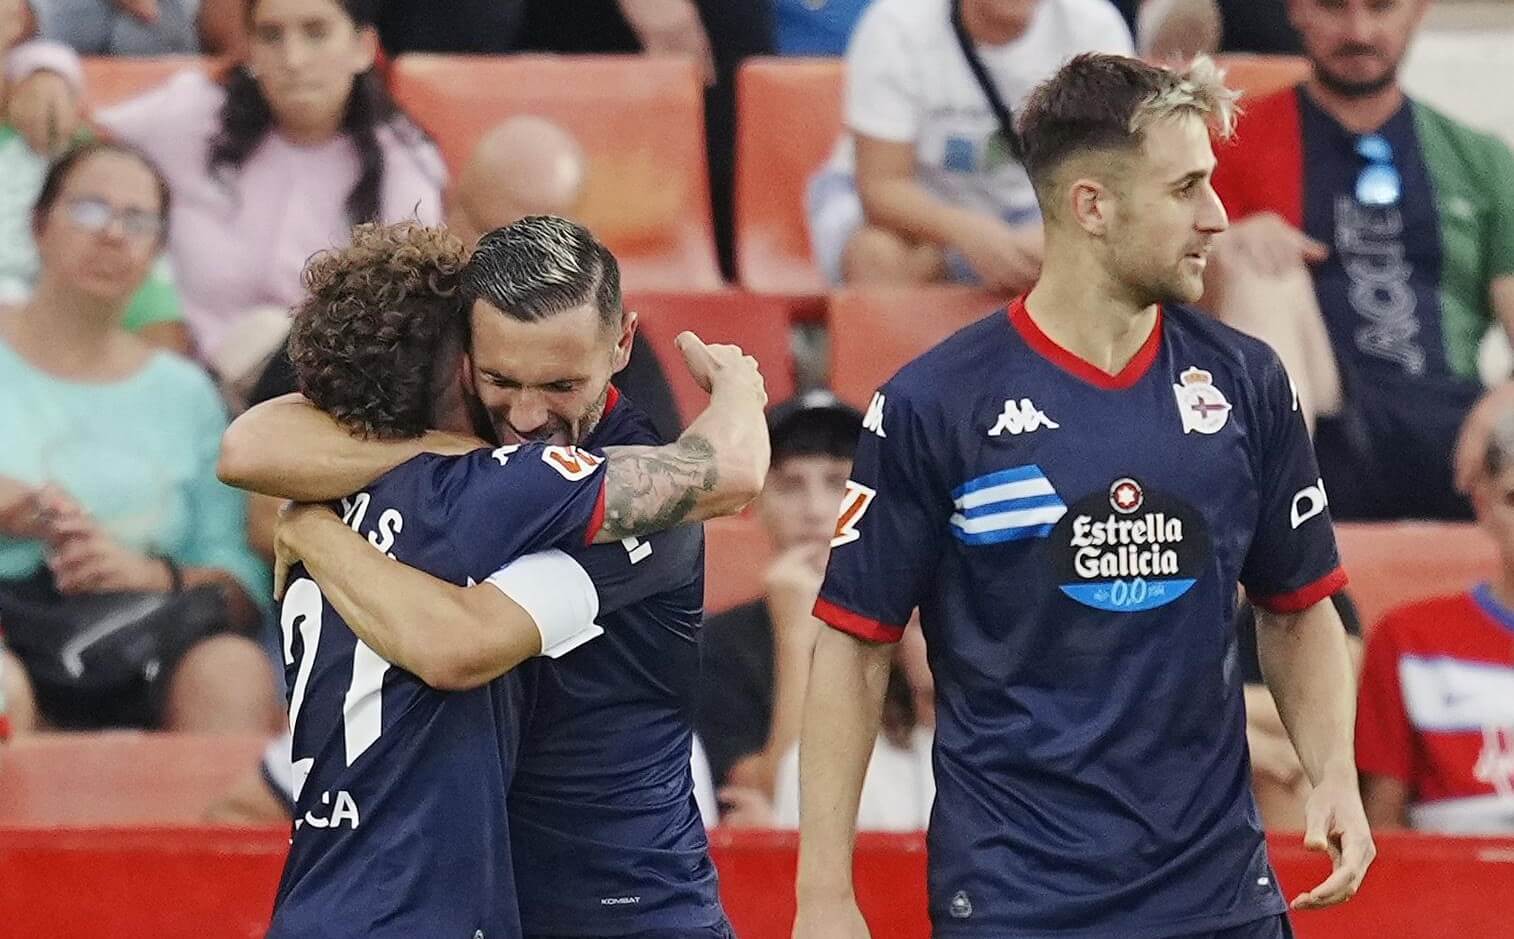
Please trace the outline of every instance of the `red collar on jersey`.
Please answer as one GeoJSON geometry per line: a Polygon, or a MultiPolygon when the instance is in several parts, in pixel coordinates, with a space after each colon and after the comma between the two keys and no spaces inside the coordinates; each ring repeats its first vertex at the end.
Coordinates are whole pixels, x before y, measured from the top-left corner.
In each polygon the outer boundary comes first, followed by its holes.
{"type": "Polygon", "coordinates": [[[1123,390],[1131,387],[1143,377],[1156,359],[1161,344],[1163,312],[1159,305],[1154,327],[1150,335],[1126,366],[1117,374],[1112,375],[1060,346],[1040,329],[1027,312],[1023,295],[1014,300],[1008,308],[1008,320],[1031,349],[1058,367],[1084,382],[1105,390],[1123,390]]]}
{"type": "Polygon", "coordinates": [[[615,385],[609,384],[604,410],[601,419],[605,416],[608,416],[616,407],[621,399],[621,393],[615,385]]]}

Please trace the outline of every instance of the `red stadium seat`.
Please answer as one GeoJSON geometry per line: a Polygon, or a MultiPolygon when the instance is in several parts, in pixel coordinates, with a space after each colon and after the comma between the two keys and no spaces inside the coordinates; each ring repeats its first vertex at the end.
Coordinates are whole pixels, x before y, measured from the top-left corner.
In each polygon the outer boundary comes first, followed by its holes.
{"type": "Polygon", "coordinates": [[[757,296],[736,291],[691,294],[639,293],[628,295],[625,304],[640,315],[640,327],[654,347],[672,386],[674,396],[685,423],[702,411],[708,398],[687,373],[672,341],[684,330],[692,330],[707,342],[735,343],[757,359],[765,379],[770,401],[778,402],[793,394],[794,382],[787,307],[781,299],[757,296]]]}
{"type": "Polygon", "coordinates": [[[618,255],[627,289],[696,290],[719,288],[723,284],[715,254],[704,141],[702,90],[694,64],[683,60],[622,56],[586,57],[404,55],[394,61],[390,81],[398,102],[436,138],[448,165],[455,174],[486,130],[513,115],[532,114],[553,120],[575,136],[587,154],[590,169],[580,218],[618,255]]]}
{"type": "Polygon", "coordinates": [[[212,70],[219,66],[218,60],[199,56],[184,55],[144,58],[101,56],[84,57],[83,64],[86,87],[86,104],[89,109],[102,108],[136,96],[162,83],[176,73],[193,68],[212,70]]]}
{"type": "Polygon", "coordinates": [[[716,519],[706,524],[706,579],[705,610],[708,617],[764,595],[763,579],[770,561],[771,546],[762,525],[754,513],[750,511],[744,516],[716,519]]]}
{"type": "Polygon", "coordinates": [[[1216,56],[1216,61],[1225,71],[1227,85],[1244,93],[1243,102],[1263,97],[1296,84],[1308,78],[1311,66],[1303,56],[1253,54],[1249,53],[1230,53],[1216,56]]]}
{"type": "Polygon", "coordinates": [[[1350,580],[1347,590],[1359,609],[1364,626],[1369,629],[1389,610],[1404,603],[1463,590],[1479,581],[1497,576],[1499,561],[1493,542],[1470,523],[1399,522],[1395,523],[1338,523],[1337,535],[1344,566],[1350,580]]]}
{"type": "Polygon", "coordinates": [[[986,291],[955,287],[919,287],[890,289],[846,289],[831,295],[829,310],[831,346],[830,384],[838,395],[856,405],[865,405],[874,391],[906,363],[960,329],[1005,303],[986,291]]]}
{"type": "Polygon", "coordinates": [[[840,60],[759,58],[744,63],[738,81],[739,123],[737,133],[735,201],[737,268],[740,281],[749,290],[788,296],[819,295],[828,287],[812,260],[804,209],[805,188],[809,176],[828,158],[842,128],[843,69],[840,60]]]}

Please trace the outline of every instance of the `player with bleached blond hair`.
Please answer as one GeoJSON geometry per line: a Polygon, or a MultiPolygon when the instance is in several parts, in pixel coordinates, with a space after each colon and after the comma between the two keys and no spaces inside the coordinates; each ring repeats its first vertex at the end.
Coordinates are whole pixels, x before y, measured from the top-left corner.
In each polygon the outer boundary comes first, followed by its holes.
{"type": "Polygon", "coordinates": [[[1019,122],[1026,166],[1046,221],[1043,275],[1029,293],[917,358],[880,389],[869,411],[815,614],[831,626],[817,643],[802,730],[797,939],[861,939],[869,934],[853,895],[851,854],[859,792],[878,722],[891,648],[918,607],[936,688],[935,800],[929,832],[929,907],[934,936],[1033,939],[1281,939],[1292,935],[1249,785],[1242,682],[1232,621],[1239,583],[1259,610],[1259,650],[1265,673],[1311,782],[1306,844],[1331,853],[1335,872],[1293,902],[1296,909],[1337,904],[1356,891],[1374,854],[1353,764],[1353,681],[1342,625],[1328,597],[1345,582],[1311,444],[1289,379],[1271,348],[1184,306],[1200,298],[1209,246],[1228,221],[1210,182],[1215,163],[1210,137],[1230,132],[1235,100],[1208,59],[1174,71],[1116,55],[1079,55],[1030,96],[1019,122]]]}

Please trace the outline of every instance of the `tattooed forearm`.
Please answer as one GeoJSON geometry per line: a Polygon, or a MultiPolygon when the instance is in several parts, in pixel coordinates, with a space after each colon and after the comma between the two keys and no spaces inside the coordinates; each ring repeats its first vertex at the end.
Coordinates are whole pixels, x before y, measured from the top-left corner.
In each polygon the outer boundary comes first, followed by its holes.
{"type": "Polygon", "coordinates": [[[606,508],[600,540],[613,540],[644,535],[674,527],[688,519],[706,495],[716,492],[720,477],[714,445],[702,435],[685,433],[676,443],[662,447],[634,447],[612,448],[607,451],[606,508]]]}

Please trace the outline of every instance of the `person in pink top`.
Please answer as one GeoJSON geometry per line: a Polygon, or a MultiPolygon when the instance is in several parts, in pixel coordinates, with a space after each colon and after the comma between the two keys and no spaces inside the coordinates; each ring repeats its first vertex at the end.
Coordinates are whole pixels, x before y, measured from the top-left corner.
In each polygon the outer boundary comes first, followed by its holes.
{"type": "Polygon", "coordinates": [[[95,120],[108,132],[149,153],[170,181],[174,198],[169,249],[179,277],[186,317],[200,357],[215,363],[219,347],[251,312],[266,308],[289,309],[302,295],[300,272],[307,258],[318,250],[345,243],[353,223],[415,219],[430,225],[441,221],[445,169],[436,147],[388,96],[374,67],[379,47],[372,19],[376,4],[362,0],[252,0],[248,5],[248,40],[246,58],[219,80],[195,69],[181,73],[157,89],[98,113],[95,120]]]}

